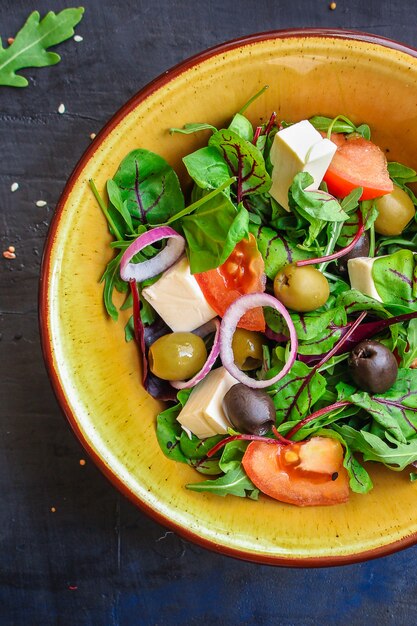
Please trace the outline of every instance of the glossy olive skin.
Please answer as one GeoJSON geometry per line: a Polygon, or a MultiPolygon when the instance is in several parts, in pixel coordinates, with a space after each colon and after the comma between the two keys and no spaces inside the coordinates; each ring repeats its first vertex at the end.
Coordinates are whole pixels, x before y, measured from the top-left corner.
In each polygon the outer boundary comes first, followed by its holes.
{"type": "Polygon", "coordinates": [[[204,342],[202,338],[192,333],[182,332],[169,333],[161,337],[154,342],[149,349],[148,357],[149,365],[151,372],[163,380],[187,380],[196,374],[203,366],[207,358],[207,351],[204,342]]]}
{"type": "Polygon", "coordinates": [[[232,346],[234,357],[234,361],[238,368],[243,371],[247,371],[259,368],[262,364],[263,355],[263,351],[262,347],[264,342],[262,334],[257,332],[247,330],[241,328],[237,328],[234,334],[232,342],[232,346]]]}
{"type": "Polygon", "coordinates": [[[392,192],[381,197],[376,200],[376,204],[379,214],[375,222],[375,231],[379,234],[389,236],[400,235],[407,225],[415,217],[415,207],[410,197],[399,186],[395,186],[392,192]]]}
{"type": "Polygon", "coordinates": [[[342,257],[337,260],[337,266],[338,270],[341,275],[347,275],[348,272],[347,267],[348,260],[359,257],[366,257],[369,255],[370,245],[369,236],[367,231],[362,234],[362,235],[351,251],[342,257]]]}
{"type": "Polygon", "coordinates": [[[397,377],[398,369],[398,365],[394,354],[385,346],[379,342],[371,340],[366,340],[359,343],[352,351],[348,360],[348,365],[350,376],[358,387],[372,394],[383,393],[392,387],[397,377]]]}
{"type": "Polygon", "coordinates": [[[264,391],[260,389],[252,389],[241,383],[238,383],[230,388],[223,398],[223,408],[226,416],[234,428],[239,432],[248,434],[263,435],[267,433],[275,423],[276,413],[273,402],[269,395],[264,391]]]}
{"type": "Polygon", "coordinates": [[[328,281],[319,270],[310,265],[298,267],[293,264],[286,266],[278,272],[274,280],[274,291],[275,297],[283,303],[288,308],[298,312],[306,312],[313,311],[325,304],[329,296],[330,291],[328,281]]]}

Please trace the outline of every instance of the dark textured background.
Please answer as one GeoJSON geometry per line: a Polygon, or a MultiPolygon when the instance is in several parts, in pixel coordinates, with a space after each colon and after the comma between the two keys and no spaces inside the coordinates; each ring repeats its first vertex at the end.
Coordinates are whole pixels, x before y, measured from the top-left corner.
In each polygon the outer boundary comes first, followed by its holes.
{"type": "MultiPolygon", "coordinates": [[[[14,244],[18,257],[11,262],[0,257],[0,587],[0,624],[61,625],[243,625],[380,624],[417,624],[417,547],[373,562],[329,569],[307,570],[275,568],[242,562],[206,551],[184,541],[150,520],[117,493],[88,460],[84,467],[78,461],[86,456],[68,427],[53,396],[40,351],[37,318],[37,289],[42,250],[50,219],[67,177],[90,141],[89,137],[135,92],[170,66],[209,46],[253,32],[291,27],[320,26],[356,29],[383,35],[417,47],[417,1],[371,0],[337,1],[337,9],[330,11],[326,0],[119,0],[85,0],[86,13],[76,32],[85,38],[79,43],[70,40],[60,46],[63,61],[57,66],[26,72],[31,85],[23,90],[0,87],[0,223],[1,251],[14,244]],[[10,185],[17,180],[20,189],[11,194],[10,185]],[[66,114],[58,115],[59,103],[65,103],[66,114]],[[48,201],[44,208],[36,207],[36,200],[48,201]]],[[[4,40],[15,34],[31,11],[61,10],[70,4],[58,0],[0,0],[0,33],[4,40]]]]}

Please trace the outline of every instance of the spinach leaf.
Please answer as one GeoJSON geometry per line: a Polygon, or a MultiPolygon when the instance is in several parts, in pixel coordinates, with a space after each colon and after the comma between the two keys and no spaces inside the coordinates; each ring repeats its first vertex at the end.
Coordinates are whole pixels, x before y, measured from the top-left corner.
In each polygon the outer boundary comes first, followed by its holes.
{"type": "Polygon", "coordinates": [[[84,7],[78,8],[67,8],[56,14],[51,10],[41,21],[39,11],[32,12],[24,25],[16,35],[13,42],[4,49],[0,41],[0,85],[5,85],[13,87],[26,87],[28,83],[27,79],[15,72],[23,68],[43,67],[56,64],[62,59],[56,52],[47,52],[47,49],[68,39],[74,35],[74,27],[81,21],[84,11],[84,7]]]}
{"type": "Polygon", "coordinates": [[[122,202],[126,204],[127,209],[133,220],[134,224],[148,224],[153,225],[164,222],[184,208],[184,199],[178,178],[172,167],[160,156],[150,151],[142,149],[137,149],[130,152],[121,162],[113,180],[119,188],[122,202]]]}
{"type": "Polygon", "coordinates": [[[224,447],[219,464],[222,471],[226,473],[239,468],[244,454],[249,443],[248,441],[239,440],[235,440],[230,442],[224,447]]]}
{"type": "Polygon", "coordinates": [[[165,456],[173,460],[185,463],[187,463],[187,458],[181,449],[180,442],[183,430],[177,419],[177,418],[183,406],[179,403],[174,406],[168,408],[160,413],[157,417],[156,435],[160,447],[165,456]]]}
{"type": "MultiPolygon", "coordinates": [[[[207,146],[192,153],[183,158],[184,164],[190,176],[200,188],[209,190],[216,189],[230,178],[228,168],[226,163],[216,148],[207,146]]],[[[229,188],[224,192],[230,195],[229,188]]]]}
{"type": "Polygon", "coordinates": [[[191,272],[198,273],[213,269],[222,264],[230,255],[237,243],[248,236],[249,218],[247,210],[241,205],[238,211],[233,203],[223,194],[219,194],[199,207],[193,214],[183,218],[182,227],[189,249],[189,257],[191,272]]]}
{"type": "Polygon", "coordinates": [[[376,258],[372,267],[372,276],[377,291],[384,303],[396,303],[416,307],[417,286],[415,279],[416,264],[414,254],[409,250],[401,250],[389,256],[376,258]]]}
{"type": "Polygon", "coordinates": [[[208,480],[198,483],[187,484],[185,488],[199,492],[206,492],[223,497],[227,495],[232,495],[240,497],[249,497],[252,499],[257,499],[259,491],[255,487],[246,474],[241,466],[238,467],[230,471],[229,471],[219,478],[214,480],[208,480]]]}
{"type": "Polygon", "coordinates": [[[208,451],[224,438],[223,434],[207,438],[202,440],[194,435],[190,438],[186,432],[183,430],[180,439],[180,446],[183,453],[188,459],[199,460],[204,459],[206,456],[208,451]]]}
{"type": "Polygon", "coordinates": [[[189,465],[195,469],[198,472],[205,475],[218,475],[222,473],[221,469],[219,467],[219,459],[213,458],[206,458],[198,460],[189,458],[187,461],[189,465]]]}
{"type": "Polygon", "coordinates": [[[334,424],[332,428],[341,435],[352,450],[362,453],[365,461],[372,461],[379,462],[384,464],[392,469],[400,471],[410,464],[417,460],[417,437],[405,443],[399,441],[387,432],[384,439],[378,436],[365,430],[358,430],[348,425],[340,425],[334,424]]]}
{"type": "Polygon", "coordinates": [[[268,277],[273,280],[278,271],[286,265],[307,258],[311,258],[311,253],[298,248],[291,240],[279,231],[269,227],[261,225],[249,224],[249,231],[256,237],[258,248],[263,258],[265,265],[265,272],[268,277]]]}
{"type": "Polygon", "coordinates": [[[213,134],[209,140],[209,146],[216,148],[220,153],[227,164],[232,175],[237,177],[237,201],[239,204],[246,195],[264,193],[268,191],[271,185],[271,179],[265,168],[265,163],[261,152],[254,146],[231,130],[223,129],[213,134]]]}
{"type": "Polygon", "coordinates": [[[229,126],[229,129],[247,141],[252,142],[254,136],[252,123],[244,116],[237,112],[233,118],[229,126]]]}

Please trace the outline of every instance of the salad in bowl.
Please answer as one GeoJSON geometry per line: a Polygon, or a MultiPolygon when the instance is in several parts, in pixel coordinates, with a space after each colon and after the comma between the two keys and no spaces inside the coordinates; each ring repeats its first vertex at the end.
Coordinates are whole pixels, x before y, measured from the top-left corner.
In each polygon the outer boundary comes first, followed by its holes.
{"type": "Polygon", "coordinates": [[[173,142],[178,134],[201,134],[208,142],[182,159],[192,183],[182,190],[177,174],[160,155],[139,147],[125,156],[107,187],[108,201],[99,195],[93,180],[90,186],[108,222],[114,254],[103,274],[105,308],[115,321],[119,314],[113,299],[114,289],[126,295],[122,308],[133,310],[125,331],[126,341],[136,340],[141,352],[143,385],[152,396],[167,403],[156,419],[156,436],[163,454],[177,463],[186,463],[196,469],[196,479],[185,488],[221,496],[268,497],[297,506],[322,506],[347,502],[351,491],[366,495],[372,488],[368,462],[384,464],[388,470],[407,471],[412,481],[417,457],[417,230],[415,215],[417,200],[412,188],[417,173],[405,164],[388,161],[383,149],[374,143],[366,121],[358,126],[342,114],[330,119],[319,115],[303,120],[281,120],[273,112],[264,124],[254,127],[245,114],[260,90],[222,129],[207,123],[191,123],[171,130],[173,142]]]}

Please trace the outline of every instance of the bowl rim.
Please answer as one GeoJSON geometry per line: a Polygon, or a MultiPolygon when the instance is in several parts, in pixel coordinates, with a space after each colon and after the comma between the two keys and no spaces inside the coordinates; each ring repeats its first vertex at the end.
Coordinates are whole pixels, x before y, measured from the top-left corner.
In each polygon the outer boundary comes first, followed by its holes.
{"type": "Polygon", "coordinates": [[[114,486],[137,507],[155,521],[175,532],[181,537],[200,546],[223,555],[260,564],[300,568],[313,567],[326,567],[352,564],[389,555],[417,544],[417,533],[406,536],[401,539],[382,546],[349,555],[305,557],[278,556],[251,552],[218,544],[176,523],[144,502],[126,486],[90,445],[79,427],[77,418],[65,396],[64,388],[54,364],[52,339],[49,329],[49,292],[52,250],[59,227],[62,212],[74,185],[85,165],[99,146],[109,134],[134,108],[158,89],[185,71],[213,56],[244,46],[271,39],[278,39],[318,37],[350,40],[373,44],[404,53],[417,59],[417,49],[388,38],[370,33],[355,30],[324,28],[292,28],[288,29],[265,31],[229,40],[194,54],[165,71],[144,86],[113,114],[81,156],[66,183],[55,209],[48,231],[43,251],[39,280],[38,303],[38,318],[42,351],[48,376],[59,405],[78,440],[98,468],[110,482],[114,486]]]}

